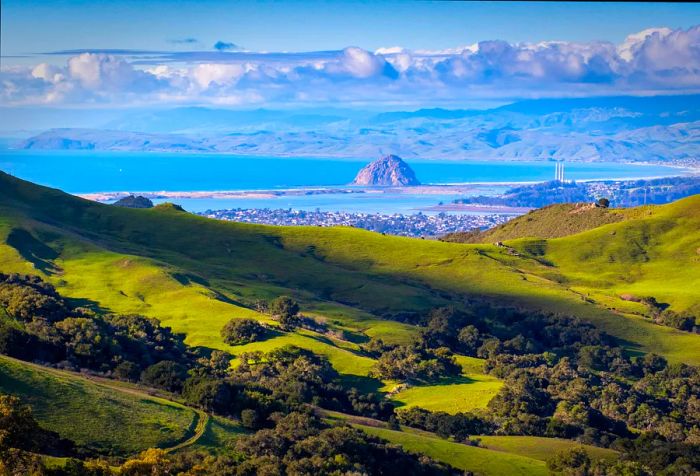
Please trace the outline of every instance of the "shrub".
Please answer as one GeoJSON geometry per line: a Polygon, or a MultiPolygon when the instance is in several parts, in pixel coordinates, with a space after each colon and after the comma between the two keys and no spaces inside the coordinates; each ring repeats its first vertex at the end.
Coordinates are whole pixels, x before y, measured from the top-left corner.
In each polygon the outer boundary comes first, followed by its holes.
{"type": "Polygon", "coordinates": [[[562,474],[582,475],[589,474],[589,470],[591,465],[591,460],[584,448],[572,448],[558,453],[547,462],[547,466],[550,471],[556,474],[562,474]]]}
{"type": "Polygon", "coordinates": [[[252,319],[242,318],[234,318],[224,325],[220,332],[224,342],[230,345],[241,345],[260,340],[267,333],[267,329],[258,322],[252,319]]]}
{"type": "Polygon", "coordinates": [[[235,395],[230,385],[223,381],[198,376],[189,378],[185,381],[182,393],[188,403],[205,409],[209,411],[214,411],[221,414],[228,414],[235,395]]]}
{"type": "Polygon", "coordinates": [[[246,428],[253,429],[257,429],[259,425],[257,411],[248,408],[241,411],[241,424],[246,428]]]}
{"type": "Polygon", "coordinates": [[[139,367],[134,363],[130,361],[124,361],[115,367],[114,371],[114,375],[117,379],[130,381],[133,382],[138,380],[139,372],[139,367]]]}
{"type": "Polygon", "coordinates": [[[275,319],[279,321],[283,328],[287,329],[291,329],[298,326],[300,322],[298,315],[300,309],[298,303],[289,296],[280,296],[272,301],[269,306],[270,313],[275,319]]]}
{"type": "Polygon", "coordinates": [[[606,198],[601,198],[596,202],[596,206],[602,208],[608,208],[610,205],[610,201],[606,198]]]}
{"type": "Polygon", "coordinates": [[[680,314],[670,310],[666,310],[657,318],[657,322],[663,325],[677,329],[687,331],[692,331],[696,324],[696,320],[695,316],[684,314],[680,314]]]}
{"type": "Polygon", "coordinates": [[[44,282],[38,276],[24,276],[15,274],[7,275],[0,273],[0,306],[11,316],[19,320],[28,321],[35,317],[40,317],[52,321],[59,321],[67,316],[69,306],[58,294],[53,286],[44,282]]]}
{"type": "Polygon", "coordinates": [[[175,362],[165,360],[150,366],[143,371],[141,375],[141,381],[145,384],[170,391],[179,392],[182,388],[187,371],[185,367],[175,362]]]}
{"type": "Polygon", "coordinates": [[[433,381],[445,376],[457,375],[461,372],[461,368],[455,361],[447,349],[443,348],[432,350],[409,346],[399,346],[382,354],[372,370],[372,375],[378,378],[411,381],[433,381]]]}

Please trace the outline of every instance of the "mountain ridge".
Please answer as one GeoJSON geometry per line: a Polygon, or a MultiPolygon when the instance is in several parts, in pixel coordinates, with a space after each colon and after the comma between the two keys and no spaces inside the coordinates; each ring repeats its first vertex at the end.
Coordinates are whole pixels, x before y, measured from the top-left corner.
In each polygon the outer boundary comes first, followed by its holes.
{"type": "Polygon", "coordinates": [[[658,101],[639,97],[614,97],[610,98],[531,100],[485,110],[454,109],[425,109],[376,113],[338,110],[288,111],[278,114],[267,110],[249,111],[220,110],[201,108],[134,113],[105,123],[104,129],[50,129],[16,143],[19,148],[52,150],[78,148],[91,150],[216,152],[245,155],[336,157],[373,157],[380,150],[390,150],[399,156],[412,158],[463,160],[546,160],[675,163],[681,165],[698,164],[694,152],[700,144],[700,109],[697,95],[666,97],[658,101]]]}

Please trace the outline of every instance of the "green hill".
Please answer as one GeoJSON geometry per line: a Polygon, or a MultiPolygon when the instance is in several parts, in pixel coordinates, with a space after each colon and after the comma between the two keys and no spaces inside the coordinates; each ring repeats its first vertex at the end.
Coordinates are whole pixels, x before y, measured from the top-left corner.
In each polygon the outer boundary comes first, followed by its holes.
{"type": "Polygon", "coordinates": [[[187,333],[187,343],[229,350],[234,353],[294,344],[328,356],[338,371],[356,378],[365,378],[374,361],[358,352],[358,345],[374,335],[390,342],[406,342],[418,329],[385,317],[389,315],[460,303],[466,297],[528,309],[580,316],[624,341],[630,350],[661,353],[671,360],[700,363],[700,336],[657,325],[641,316],[641,305],[620,299],[619,292],[653,294],[678,311],[695,310],[700,277],[697,249],[700,245],[699,218],[700,197],[693,197],[670,205],[626,212],[624,220],[563,238],[548,240],[517,240],[502,248],[487,244],[468,245],[391,237],[349,228],[273,227],[214,221],[166,207],[143,210],[112,207],[88,201],[2,174],[0,178],[0,270],[42,274],[65,295],[114,312],[142,314],[157,317],[174,331],[187,333]],[[303,311],[326,325],[329,333],[305,331],[282,333],[266,341],[233,347],[223,344],[218,330],[232,317],[268,318],[253,311],[254,300],[292,294],[301,302],[303,311]],[[676,268],[684,272],[674,279],[676,268]]]}
{"type": "Polygon", "coordinates": [[[599,208],[591,204],[577,203],[573,204],[556,204],[533,210],[524,215],[515,218],[503,224],[481,232],[461,232],[451,233],[443,237],[443,241],[462,243],[489,243],[527,237],[545,239],[562,237],[586,231],[603,225],[620,221],[625,218],[625,211],[620,209],[599,208]]]}
{"type": "Polygon", "coordinates": [[[407,450],[428,455],[436,460],[446,462],[460,469],[486,475],[548,475],[546,464],[542,461],[510,453],[495,451],[448,441],[435,436],[431,436],[402,431],[397,431],[366,426],[358,426],[364,431],[399,445],[407,450]]]}
{"type": "Polygon", "coordinates": [[[485,475],[519,474],[528,475],[548,474],[545,461],[557,452],[576,447],[582,447],[594,459],[604,459],[613,460],[619,456],[617,452],[608,449],[587,445],[564,439],[526,436],[478,436],[480,446],[472,446],[441,438],[433,433],[403,426],[398,430],[389,430],[383,422],[366,418],[356,417],[336,412],[323,412],[329,421],[341,421],[346,422],[368,433],[404,447],[407,450],[428,455],[436,460],[444,462],[463,470],[485,475]]]}
{"type": "Polygon", "coordinates": [[[0,356],[0,392],[15,395],[32,406],[35,417],[44,428],[58,432],[61,436],[72,440],[78,445],[103,454],[123,456],[131,455],[151,447],[169,448],[187,440],[193,435],[199,419],[198,413],[191,409],[164,399],[148,395],[126,384],[103,381],[93,381],[72,373],[52,369],[0,356]]]}

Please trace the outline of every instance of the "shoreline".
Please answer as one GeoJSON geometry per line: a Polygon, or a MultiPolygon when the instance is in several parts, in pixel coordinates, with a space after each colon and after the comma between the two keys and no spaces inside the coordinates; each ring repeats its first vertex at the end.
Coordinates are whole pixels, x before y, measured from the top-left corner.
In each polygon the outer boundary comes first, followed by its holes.
{"type": "MultiPolygon", "coordinates": [[[[515,187],[545,183],[541,181],[519,181],[438,183],[399,187],[362,187],[346,185],[328,186],[313,186],[278,189],[207,190],[187,191],[110,191],[82,193],[73,193],[73,195],[89,200],[100,202],[115,201],[130,195],[142,196],[151,199],[228,199],[232,200],[243,199],[270,199],[293,196],[340,194],[409,195],[457,195],[472,192],[476,189],[487,187],[515,187]]],[[[600,178],[575,180],[582,183],[605,182],[626,182],[640,180],[651,180],[672,177],[676,176],[662,175],[658,176],[623,178],[600,178]]],[[[684,176],[700,174],[700,169],[691,169],[695,172],[684,176]]]]}
{"type": "Polygon", "coordinates": [[[452,204],[438,205],[421,208],[422,211],[439,212],[475,212],[508,215],[522,215],[534,209],[530,207],[516,207],[504,205],[492,205],[470,204],[464,204],[450,203],[452,204]]]}

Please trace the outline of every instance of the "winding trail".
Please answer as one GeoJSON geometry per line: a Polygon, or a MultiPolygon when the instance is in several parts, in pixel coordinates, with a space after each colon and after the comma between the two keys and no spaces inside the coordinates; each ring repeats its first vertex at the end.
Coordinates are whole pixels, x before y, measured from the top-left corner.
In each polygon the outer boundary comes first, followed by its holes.
{"type": "Polygon", "coordinates": [[[201,410],[192,408],[196,413],[197,419],[197,423],[194,430],[194,434],[186,440],[174,446],[166,448],[161,448],[167,453],[172,453],[195,444],[204,434],[209,424],[210,418],[209,414],[201,410]]]}

